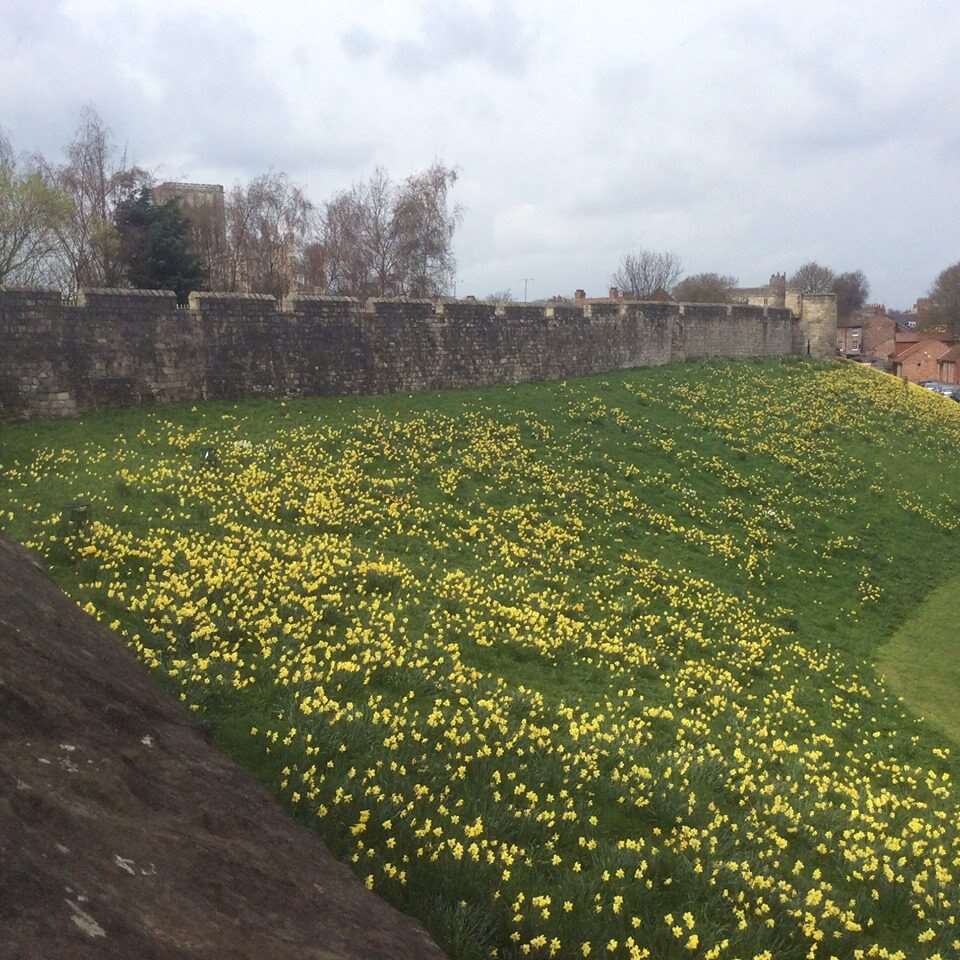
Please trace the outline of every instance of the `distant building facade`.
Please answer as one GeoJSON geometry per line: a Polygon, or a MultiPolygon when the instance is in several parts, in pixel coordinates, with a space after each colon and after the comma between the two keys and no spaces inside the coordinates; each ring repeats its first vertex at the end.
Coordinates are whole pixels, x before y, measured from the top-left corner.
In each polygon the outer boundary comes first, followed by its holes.
{"type": "Polygon", "coordinates": [[[887,365],[891,353],[895,347],[896,321],[887,312],[883,304],[868,304],[848,317],[837,320],[837,348],[840,355],[868,363],[887,365]]]}
{"type": "Polygon", "coordinates": [[[938,380],[947,384],[960,385],[960,345],[954,345],[938,359],[938,380]]]}
{"type": "Polygon", "coordinates": [[[206,264],[209,275],[209,285],[211,289],[222,289],[226,273],[226,226],[224,189],[222,185],[185,182],[165,182],[152,189],[153,201],[159,205],[172,200],[178,203],[191,228],[191,243],[193,250],[206,264]]]}
{"type": "Polygon", "coordinates": [[[732,302],[763,306],[786,307],[787,292],[786,275],[782,273],[776,273],[771,276],[767,285],[759,287],[751,287],[735,288],[729,292],[732,302]]]}
{"type": "Polygon", "coordinates": [[[947,357],[956,345],[956,340],[943,333],[935,331],[907,330],[897,328],[894,349],[889,357],[896,375],[914,383],[939,380],[942,372],[941,361],[950,362],[947,357]]]}

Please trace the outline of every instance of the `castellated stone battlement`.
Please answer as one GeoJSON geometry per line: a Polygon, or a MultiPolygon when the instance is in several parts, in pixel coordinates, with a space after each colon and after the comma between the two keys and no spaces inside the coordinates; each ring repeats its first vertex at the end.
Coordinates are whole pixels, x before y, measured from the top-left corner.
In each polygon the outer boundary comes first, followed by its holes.
{"type": "MultiPolygon", "coordinates": [[[[378,393],[472,387],[555,379],[706,357],[762,357],[804,353],[832,355],[833,337],[811,337],[806,321],[788,308],[742,304],[686,304],[632,301],[578,305],[497,304],[472,300],[357,299],[337,296],[295,295],[280,301],[267,295],[197,292],[181,307],[173,292],[114,289],[82,290],[76,305],[64,302],[57,291],[0,289],[0,419],[74,415],[99,408],[153,402],[378,393]]],[[[817,330],[828,328],[835,303],[823,303],[817,330]]]]}

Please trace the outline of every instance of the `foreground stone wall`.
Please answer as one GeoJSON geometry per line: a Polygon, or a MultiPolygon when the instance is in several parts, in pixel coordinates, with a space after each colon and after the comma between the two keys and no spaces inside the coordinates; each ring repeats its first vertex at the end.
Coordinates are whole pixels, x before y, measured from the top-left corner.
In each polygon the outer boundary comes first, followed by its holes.
{"type": "Polygon", "coordinates": [[[173,293],[161,291],[85,290],[76,306],[62,304],[58,292],[0,289],[0,419],[72,415],[104,407],[154,402],[251,397],[370,393],[468,387],[550,379],[713,356],[775,356],[796,352],[801,340],[796,331],[797,321],[788,309],[703,304],[635,303],[545,307],[457,302],[371,300],[364,305],[352,298],[297,296],[280,303],[262,295],[192,293],[188,309],[178,307],[173,293]]]}
{"type": "Polygon", "coordinates": [[[796,321],[787,309],[737,305],[681,304],[677,321],[684,360],[723,356],[733,357],[772,356],[792,353],[796,321]]]}

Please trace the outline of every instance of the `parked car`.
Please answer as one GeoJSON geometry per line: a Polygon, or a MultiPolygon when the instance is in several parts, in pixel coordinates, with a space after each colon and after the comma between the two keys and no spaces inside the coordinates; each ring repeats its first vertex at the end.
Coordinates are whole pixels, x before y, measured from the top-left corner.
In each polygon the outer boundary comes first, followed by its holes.
{"type": "Polygon", "coordinates": [[[949,384],[933,380],[928,380],[919,382],[920,386],[960,402],[960,386],[953,384],[949,384]]]}

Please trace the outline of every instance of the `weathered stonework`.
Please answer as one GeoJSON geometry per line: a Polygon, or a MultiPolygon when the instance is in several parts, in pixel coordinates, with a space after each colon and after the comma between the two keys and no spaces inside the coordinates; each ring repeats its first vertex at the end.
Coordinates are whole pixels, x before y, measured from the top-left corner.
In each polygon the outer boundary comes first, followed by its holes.
{"type": "Polygon", "coordinates": [[[554,379],[711,356],[776,356],[807,351],[799,320],[787,309],[760,306],[634,302],[545,307],[460,301],[374,300],[364,303],[345,297],[293,296],[279,304],[272,296],[194,292],[186,309],[178,308],[174,293],[161,291],[84,290],[77,306],[64,305],[58,292],[3,289],[0,296],[0,419],[74,415],[105,407],[152,402],[373,393],[468,387],[554,379]]]}
{"type": "Polygon", "coordinates": [[[824,294],[802,294],[800,300],[800,315],[794,342],[794,352],[820,358],[836,355],[837,308],[836,295],[832,293],[824,294]]]}
{"type": "Polygon", "coordinates": [[[797,322],[794,329],[793,352],[819,358],[828,358],[836,355],[836,334],[838,323],[836,295],[832,293],[816,294],[805,294],[787,285],[785,274],[774,274],[766,286],[753,288],[738,288],[732,291],[733,302],[742,304],[784,307],[792,313],[797,322]]]}

